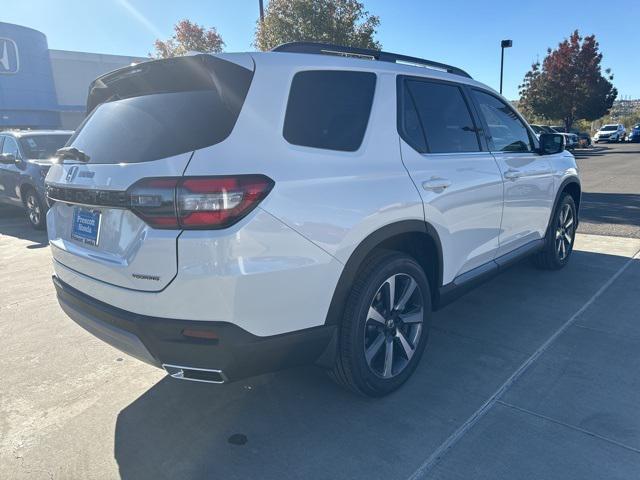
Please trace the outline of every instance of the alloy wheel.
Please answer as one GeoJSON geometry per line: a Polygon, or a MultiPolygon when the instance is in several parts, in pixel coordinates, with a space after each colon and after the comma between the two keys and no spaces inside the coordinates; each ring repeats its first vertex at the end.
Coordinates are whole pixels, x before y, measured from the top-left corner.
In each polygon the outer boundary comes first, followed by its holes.
{"type": "Polygon", "coordinates": [[[364,352],[366,361],[369,368],[374,374],[385,379],[397,376],[406,368],[414,354],[419,343],[423,329],[424,311],[424,301],[420,287],[413,277],[404,273],[399,273],[387,278],[378,289],[369,308],[365,325],[364,352]]]}
{"type": "Polygon", "coordinates": [[[29,194],[26,200],[26,204],[28,212],[30,222],[34,225],[39,225],[41,218],[41,210],[39,204],[37,200],[33,194],[29,194]]]}
{"type": "Polygon", "coordinates": [[[560,261],[564,261],[571,251],[574,239],[575,227],[575,220],[573,210],[569,204],[564,204],[559,212],[558,221],[556,229],[555,239],[556,253],[560,261]]]}

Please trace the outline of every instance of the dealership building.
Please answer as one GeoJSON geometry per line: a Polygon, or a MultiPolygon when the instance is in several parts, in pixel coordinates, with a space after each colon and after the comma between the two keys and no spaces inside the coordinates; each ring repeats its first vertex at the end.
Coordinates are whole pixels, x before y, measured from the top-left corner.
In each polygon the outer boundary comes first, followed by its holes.
{"type": "Polygon", "coordinates": [[[46,36],[41,32],[22,26],[0,22],[0,130],[10,128],[51,129],[75,129],[83,119],[86,113],[86,100],[89,84],[97,77],[107,72],[148,59],[136,57],[57,50],[49,49],[46,36]]]}

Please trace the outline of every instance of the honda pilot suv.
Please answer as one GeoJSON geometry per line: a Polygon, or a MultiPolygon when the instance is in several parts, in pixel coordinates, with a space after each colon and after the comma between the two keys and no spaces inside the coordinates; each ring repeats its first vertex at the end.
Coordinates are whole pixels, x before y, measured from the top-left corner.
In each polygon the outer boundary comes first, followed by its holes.
{"type": "Polygon", "coordinates": [[[104,341],[181,379],[222,383],[294,365],[314,363],[327,369],[338,382],[364,395],[381,396],[396,389],[413,374],[427,343],[432,312],[519,259],[530,256],[542,269],[561,269],[571,258],[581,192],[576,164],[559,134],[536,135],[505,99],[458,68],[418,58],[323,44],[291,43],[263,53],[196,55],[142,63],[104,75],[90,85],[87,116],[47,175],[50,208],[47,219],[59,303],[70,318],[104,341]]]}

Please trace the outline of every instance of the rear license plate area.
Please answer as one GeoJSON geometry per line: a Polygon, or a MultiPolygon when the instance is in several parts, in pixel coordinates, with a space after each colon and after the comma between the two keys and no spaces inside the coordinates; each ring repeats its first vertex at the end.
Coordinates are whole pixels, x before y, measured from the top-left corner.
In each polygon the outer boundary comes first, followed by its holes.
{"type": "Polygon", "coordinates": [[[101,212],[97,210],[75,207],[74,209],[71,236],[71,238],[84,244],[95,246],[97,246],[99,242],[101,218],[101,212]]]}

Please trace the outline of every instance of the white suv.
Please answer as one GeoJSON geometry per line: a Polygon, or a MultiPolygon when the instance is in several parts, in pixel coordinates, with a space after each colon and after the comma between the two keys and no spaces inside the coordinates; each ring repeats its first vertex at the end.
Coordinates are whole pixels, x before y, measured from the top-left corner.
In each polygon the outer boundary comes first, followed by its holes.
{"type": "Polygon", "coordinates": [[[594,143],[598,143],[602,141],[609,142],[618,142],[626,140],[626,130],[623,124],[606,124],[601,127],[596,133],[593,138],[594,143]]]}
{"type": "Polygon", "coordinates": [[[576,163],[558,134],[542,134],[539,139],[506,100],[459,69],[431,61],[381,52],[296,42],[265,53],[197,55],[143,63],[107,74],[92,83],[88,100],[89,116],[72,137],[47,176],[50,209],[47,219],[59,304],[73,320],[103,340],[136,357],[167,370],[175,378],[221,383],[301,363],[314,363],[328,369],[339,382],[366,395],[383,395],[397,388],[412,374],[426,346],[432,312],[513,262],[533,254],[537,265],[550,269],[562,268],[571,256],[581,192],[576,163]]]}

